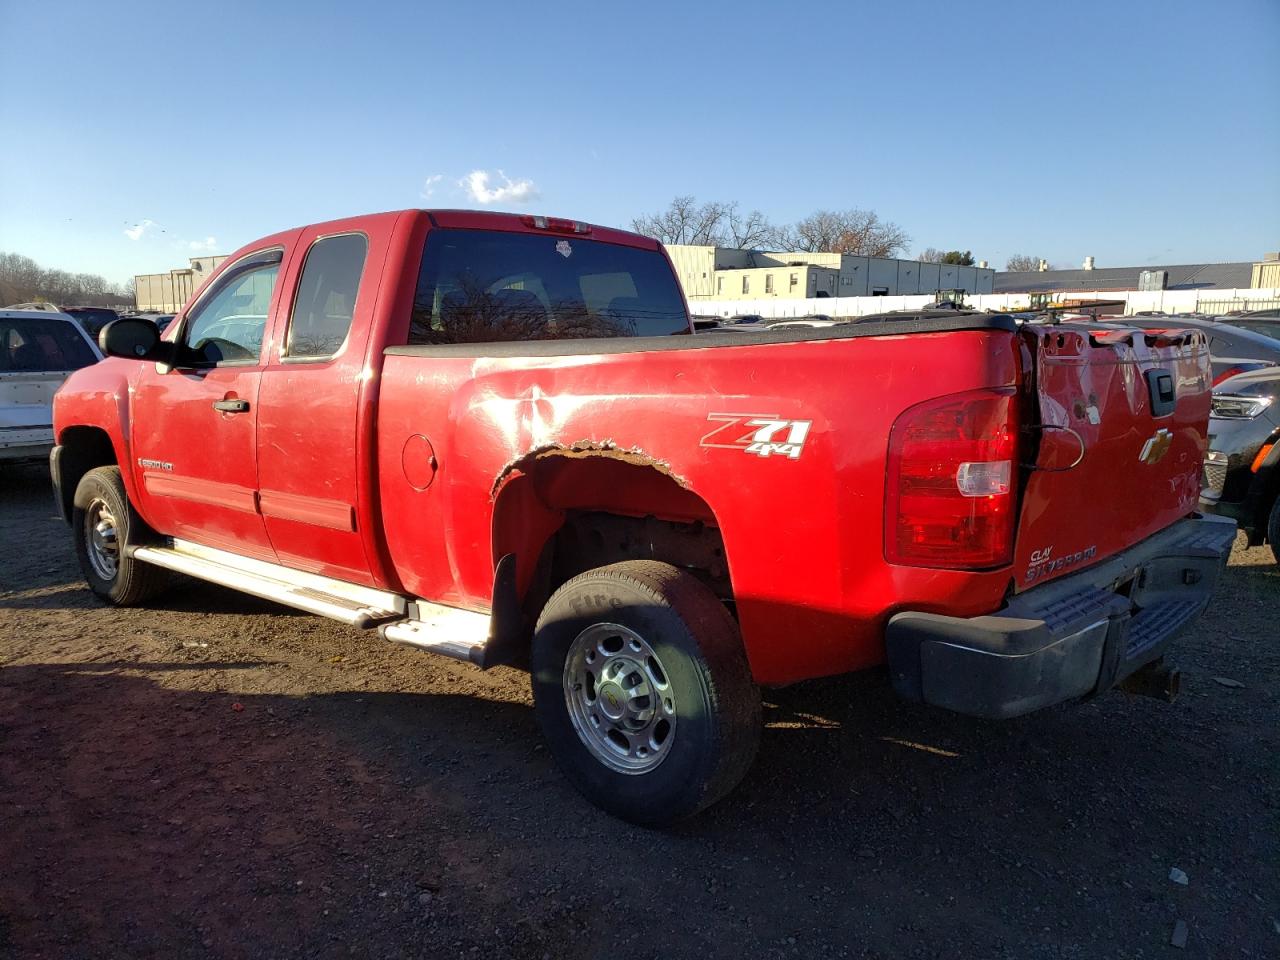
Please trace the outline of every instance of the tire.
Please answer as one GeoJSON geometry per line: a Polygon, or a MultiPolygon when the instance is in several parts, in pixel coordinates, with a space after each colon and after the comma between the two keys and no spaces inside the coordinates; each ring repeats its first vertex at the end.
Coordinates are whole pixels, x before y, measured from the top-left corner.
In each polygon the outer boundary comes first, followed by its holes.
{"type": "Polygon", "coordinates": [[[129,504],[118,466],[106,466],[93,469],[84,475],[77,486],[73,501],[72,526],[77,556],[84,576],[91,590],[102,599],[116,606],[131,606],[139,604],[164,589],[170,582],[165,570],[127,557],[125,548],[144,542],[153,534],[129,504]]]}
{"type": "Polygon", "coordinates": [[[1272,505],[1267,526],[1267,538],[1277,563],[1280,564],[1280,497],[1279,495],[1272,505]]]}
{"type": "Polygon", "coordinates": [[[530,659],[535,713],[554,759],[574,786],[597,806],[627,821],[646,826],[665,826],[695,814],[728,794],[745,775],[755,757],[761,729],[760,694],[751,677],[737,625],[715,594],[695,577],[663,562],[626,561],[588,571],[564,583],[546,603],[536,627],[530,659]]]}

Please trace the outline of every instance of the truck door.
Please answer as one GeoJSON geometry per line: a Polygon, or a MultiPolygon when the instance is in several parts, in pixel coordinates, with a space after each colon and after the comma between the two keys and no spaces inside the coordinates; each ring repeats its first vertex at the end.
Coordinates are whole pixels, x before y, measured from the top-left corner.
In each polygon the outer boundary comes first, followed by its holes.
{"type": "Polygon", "coordinates": [[[314,230],[304,231],[286,286],[295,294],[276,324],[270,363],[262,374],[258,444],[260,506],[270,539],[281,564],[353,582],[373,584],[357,509],[363,468],[371,464],[371,438],[362,438],[359,413],[370,378],[366,374],[366,354],[386,239],[357,230],[321,236],[314,230]]]}
{"type": "Polygon", "coordinates": [[[262,559],[276,559],[258,508],[256,434],[265,331],[278,297],[278,277],[284,250],[276,247],[249,254],[227,268],[182,318],[177,340],[191,351],[181,367],[170,369],[146,363],[138,376],[131,416],[134,464],[145,517],[160,532],[262,559]]]}

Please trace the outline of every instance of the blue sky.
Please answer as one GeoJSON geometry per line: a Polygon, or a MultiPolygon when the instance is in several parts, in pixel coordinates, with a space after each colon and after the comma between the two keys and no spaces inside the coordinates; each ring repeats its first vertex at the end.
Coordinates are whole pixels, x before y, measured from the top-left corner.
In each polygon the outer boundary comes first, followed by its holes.
{"type": "Polygon", "coordinates": [[[785,223],[818,208],[866,207],[906,228],[913,253],[929,246],[968,249],[998,267],[1019,251],[1071,266],[1094,254],[1099,266],[1250,259],[1280,247],[1280,0],[1034,3],[602,3],[121,3],[0,0],[0,130],[0,249],[27,254],[47,266],[104,274],[113,280],[170,268],[207,249],[222,253],[275,230],[351,214],[415,206],[478,206],[535,211],[620,226],[681,194],[740,203],[785,223]]]}

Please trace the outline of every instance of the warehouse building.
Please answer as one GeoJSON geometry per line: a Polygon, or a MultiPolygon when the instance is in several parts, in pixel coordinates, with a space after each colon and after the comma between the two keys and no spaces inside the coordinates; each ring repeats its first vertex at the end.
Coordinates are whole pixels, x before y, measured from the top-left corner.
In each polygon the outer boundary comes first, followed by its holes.
{"type": "Polygon", "coordinates": [[[725,299],[795,299],[932,294],[940,290],[962,290],[970,294],[992,293],[995,273],[984,265],[967,266],[828,253],[750,251],[724,247],[691,245],[666,245],[687,298],[691,301],[725,299]]]}
{"type": "Polygon", "coordinates": [[[135,303],[137,312],[177,313],[211,273],[225,260],[227,256],[217,255],[190,258],[189,267],[173,269],[166,273],[135,276],[135,303]]]}
{"type": "Polygon", "coordinates": [[[1268,252],[1262,261],[1256,262],[1252,265],[1251,288],[1280,288],[1280,252],[1268,252]]]}
{"type": "Polygon", "coordinates": [[[1000,272],[995,275],[994,293],[1071,292],[1236,289],[1280,286],[1280,255],[1268,253],[1263,261],[1138,266],[1106,268],[1095,267],[1093,257],[1086,258],[1083,268],[1066,270],[1054,269],[1020,272],[1000,272]]]}

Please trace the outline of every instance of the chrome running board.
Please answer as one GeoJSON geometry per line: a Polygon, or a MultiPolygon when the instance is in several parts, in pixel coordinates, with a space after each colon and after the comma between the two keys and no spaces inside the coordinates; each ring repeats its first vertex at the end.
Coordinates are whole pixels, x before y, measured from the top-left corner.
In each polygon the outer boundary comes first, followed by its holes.
{"type": "Polygon", "coordinates": [[[175,538],[172,546],[140,546],[132,548],[131,555],[138,560],[362,628],[368,628],[406,616],[408,601],[403,596],[250,558],[175,538]]]}
{"type": "Polygon", "coordinates": [[[420,600],[410,601],[406,619],[382,626],[378,631],[385,640],[471,663],[483,669],[519,661],[527,650],[528,639],[524,631],[522,610],[516,589],[515,555],[507,554],[500,558],[495,568],[492,613],[479,613],[420,600]]]}
{"type": "Polygon", "coordinates": [[[489,615],[417,601],[417,618],[399,621],[382,626],[378,631],[383,638],[394,643],[411,646],[429,652],[472,663],[483,668],[487,666],[485,655],[489,638],[491,619],[489,615]]]}
{"type": "Polygon", "coordinates": [[[138,560],[361,628],[380,627],[379,634],[386,640],[488,668],[500,662],[509,662],[512,643],[520,641],[511,628],[519,628],[520,616],[514,597],[514,556],[503,557],[496,572],[495,582],[507,598],[505,618],[464,610],[354,584],[174,538],[171,546],[140,546],[129,548],[129,555],[138,560]],[[490,638],[495,632],[507,642],[491,643],[490,638]]]}

